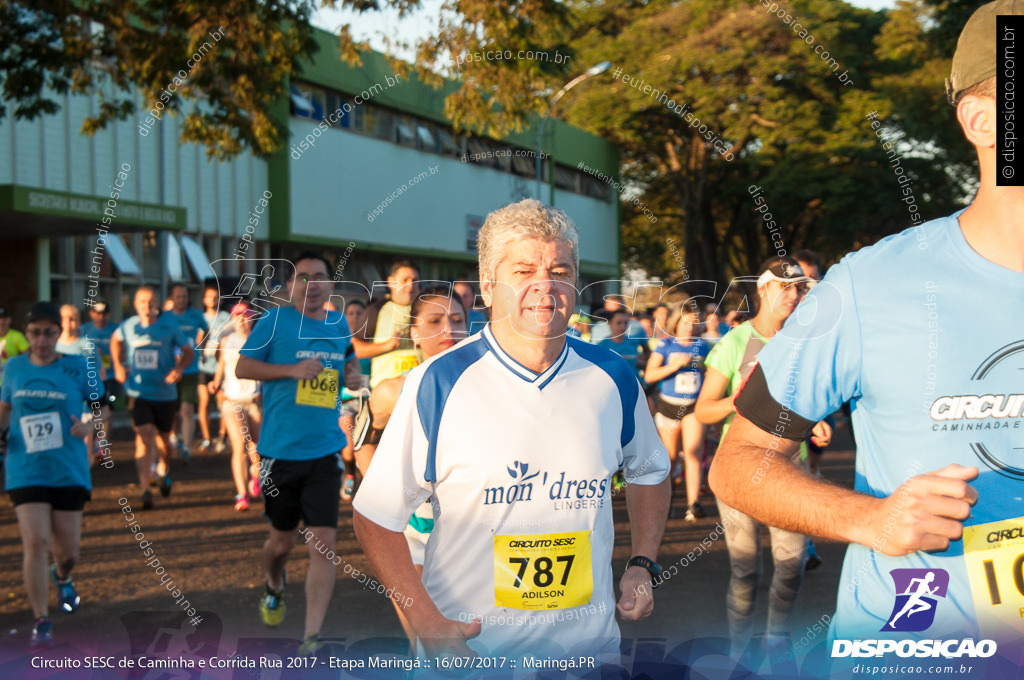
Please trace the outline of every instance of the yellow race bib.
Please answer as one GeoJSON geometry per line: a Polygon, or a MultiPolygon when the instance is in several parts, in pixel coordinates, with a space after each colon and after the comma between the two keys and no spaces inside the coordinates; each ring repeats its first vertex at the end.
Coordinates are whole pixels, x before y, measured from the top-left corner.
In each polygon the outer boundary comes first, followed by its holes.
{"type": "Polygon", "coordinates": [[[336,405],[339,388],[339,369],[324,368],[314,380],[299,380],[296,395],[296,404],[310,406],[333,409],[336,405]]]}
{"type": "Polygon", "coordinates": [[[981,632],[990,637],[1006,637],[1006,633],[1014,633],[1014,637],[1024,636],[1024,516],[975,526],[965,526],[963,536],[965,561],[981,632]]]}
{"type": "Polygon", "coordinates": [[[584,605],[590,602],[593,589],[590,531],[565,533],[524,535],[498,535],[494,537],[495,606],[527,610],[564,609],[584,605]]]}

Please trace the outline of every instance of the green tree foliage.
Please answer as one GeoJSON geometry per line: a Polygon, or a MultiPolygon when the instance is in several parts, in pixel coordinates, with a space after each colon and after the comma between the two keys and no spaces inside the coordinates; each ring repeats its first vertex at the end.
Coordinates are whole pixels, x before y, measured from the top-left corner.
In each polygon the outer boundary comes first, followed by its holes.
{"type": "Polygon", "coordinates": [[[900,167],[913,178],[912,192],[924,219],[947,213],[953,206],[956,184],[946,171],[945,153],[933,147],[944,138],[914,116],[913,101],[943,102],[939,60],[930,45],[918,50],[907,42],[921,41],[921,7],[907,5],[891,17],[831,0],[796,0],[785,4],[789,20],[767,12],[764,4],[724,0],[693,0],[684,3],[614,1],[577,3],[578,27],[574,42],[583,64],[609,58],[621,73],[588,83],[566,115],[569,120],[623,144],[623,177],[644,193],[643,199],[659,219],[655,225],[623,203],[625,263],[675,282],[684,277],[669,251],[668,238],[682,244],[688,277],[724,281],[756,270],[761,260],[778,251],[748,189],[760,187],[787,252],[813,247],[828,260],[908,227],[912,220],[890,157],[865,116],[874,110],[898,150],[900,167]],[[686,116],[692,112],[713,135],[718,135],[735,159],[727,162],[686,116]],[[820,44],[840,66],[835,70],[813,50],[820,44]],[[680,116],[654,93],[656,89],[685,111],[680,116]],[[903,89],[899,107],[885,93],[903,89]],[[845,71],[853,84],[844,85],[837,76],[845,71]],[[799,22],[804,36],[792,26],[799,22]]]}
{"type": "MultiPolygon", "coordinates": [[[[948,0],[903,0],[889,13],[858,9],[838,0],[784,0],[781,18],[762,0],[512,0],[445,0],[438,29],[417,46],[416,65],[392,62],[397,72],[439,84],[443,75],[460,78],[463,85],[446,99],[446,112],[458,128],[496,134],[520,129],[534,114],[546,112],[550,96],[560,85],[592,64],[609,59],[621,77],[608,73],[577,87],[559,107],[569,121],[622,144],[622,175],[659,219],[653,224],[624,200],[623,246],[626,263],[673,282],[685,276],[723,281],[752,271],[776,248],[749,192],[759,186],[785,251],[814,247],[828,260],[909,226],[912,218],[886,149],[865,116],[874,110],[896,148],[923,219],[944,215],[971,195],[974,158],[942,93],[956,34],[977,3],[948,0]],[[474,58],[488,52],[515,56],[529,50],[533,59],[474,58]],[[686,271],[679,269],[668,241],[681,245],[686,271]],[[831,63],[814,51],[819,46],[830,53],[831,63]]],[[[181,141],[204,144],[212,156],[228,158],[247,148],[265,158],[284,144],[288,123],[273,116],[287,80],[316,49],[309,23],[313,0],[250,3],[246,0],[0,0],[0,115],[28,118],[57,111],[64,93],[97,92],[101,105],[81,126],[87,135],[115,120],[141,115],[166,98],[164,109],[184,114],[181,141]],[[186,63],[223,26],[223,36],[192,69],[186,63]]],[[[419,0],[325,0],[325,4],[369,13],[391,6],[406,15],[419,7],[419,0]]],[[[363,49],[343,26],[339,38],[343,59],[356,64],[363,49]]]]}
{"type": "MultiPolygon", "coordinates": [[[[153,109],[169,85],[175,92],[164,97],[162,113],[173,111],[185,114],[181,142],[201,143],[215,157],[228,158],[247,148],[264,159],[286,142],[288,121],[274,118],[274,106],[285,94],[286,78],[315,53],[316,45],[309,22],[316,5],[313,0],[252,1],[245,0],[0,0],[0,94],[0,119],[9,114],[28,119],[58,111],[64,93],[96,93],[100,100],[98,111],[84,120],[81,130],[88,135],[114,121],[153,109]],[[224,35],[192,70],[186,62],[223,26],[224,35]]],[[[421,79],[439,84],[442,73],[463,79],[464,85],[447,99],[447,112],[457,127],[498,134],[522,128],[531,114],[544,108],[546,90],[570,71],[573,53],[564,40],[570,22],[567,7],[553,0],[494,3],[487,0],[451,0],[443,6],[441,25],[418,48],[417,71],[421,79]],[[487,52],[518,55],[520,50],[533,52],[534,59],[472,60],[458,67],[448,66],[459,58],[487,52]]],[[[418,0],[328,0],[322,4],[364,12],[370,16],[385,5],[406,14],[420,6],[418,0]]],[[[355,65],[367,46],[353,41],[348,25],[339,34],[343,58],[355,65]]],[[[392,60],[396,72],[407,77],[411,65],[392,60]]]]}
{"type": "Polygon", "coordinates": [[[6,104],[0,99],[0,118],[9,113],[27,119],[56,112],[65,93],[97,93],[100,103],[97,111],[83,121],[82,133],[90,134],[115,120],[144,114],[161,102],[162,112],[175,111],[184,114],[181,141],[203,144],[211,155],[226,159],[247,148],[264,158],[285,142],[287,133],[286,122],[275,118],[271,110],[284,94],[285,77],[316,49],[308,23],[314,7],[313,2],[251,2],[247,0],[220,0],[208,3],[191,0],[0,0],[0,80],[6,104]],[[191,69],[187,62],[196,54],[202,55],[191,69]],[[223,28],[223,37],[218,41],[209,36],[223,28]]]}
{"type": "MultiPolygon", "coordinates": [[[[457,130],[470,130],[495,136],[523,130],[533,116],[547,111],[548,97],[571,75],[576,75],[587,66],[580,65],[567,38],[571,34],[572,16],[567,5],[557,0],[516,0],[501,2],[490,0],[445,0],[440,9],[440,24],[416,48],[416,75],[424,82],[439,85],[444,77],[462,81],[462,86],[445,100],[445,113],[457,130]]],[[[354,64],[358,63],[360,52],[367,46],[355,42],[347,30],[341,30],[342,57],[354,64]]],[[[382,7],[376,0],[329,0],[330,5],[370,13],[382,7]]],[[[418,0],[387,0],[384,5],[398,8],[403,15],[420,6],[418,0]]],[[[392,67],[397,71],[409,66],[392,59],[392,67]]]]}

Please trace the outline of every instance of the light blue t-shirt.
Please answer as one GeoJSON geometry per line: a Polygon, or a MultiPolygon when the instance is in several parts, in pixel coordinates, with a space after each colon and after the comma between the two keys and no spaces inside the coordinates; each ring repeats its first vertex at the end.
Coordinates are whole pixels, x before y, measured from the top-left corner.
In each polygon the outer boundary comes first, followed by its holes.
{"type": "Polygon", "coordinates": [[[958,224],[959,213],[906,230],[843,258],[810,293],[758,357],[774,400],[810,421],[819,421],[850,399],[857,446],[855,489],[880,498],[894,494],[909,477],[939,470],[952,463],[978,468],[978,501],[964,525],[964,539],[952,542],[946,551],[889,558],[862,545],[851,545],[846,555],[831,632],[832,639],[965,637],[1020,640],[1022,624],[1018,612],[1024,604],[1015,557],[1024,552],[1024,417],[1024,315],[1018,314],[1024,295],[1024,275],[984,259],[968,245],[958,224]],[[898,576],[893,569],[918,569],[917,578],[939,568],[949,573],[946,597],[935,596],[935,621],[922,632],[880,632],[893,615],[898,576]]]}
{"type": "Polygon", "coordinates": [[[704,362],[710,350],[709,346],[704,340],[697,338],[690,342],[680,343],[674,336],[661,339],[653,353],[662,356],[662,366],[667,365],[671,356],[678,353],[691,354],[690,362],[664,379],[659,384],[660,393],[664,396],[685,401],[691,403],[695,402],[702,386],[705,369],[704,362]]]}
{"type": "Polygon", "coordinates": [[[87,337],[95,343],[105,369],[111,370],[110,351],[110,341],[113,334],[117,327],[117,324],[109,323],[101,329],[91,322],[87,322],[81,325],[80,332],[82,335],[87,337]]]}
{"type": "Polygon", "coordinates": [[[640,342],[634,339],[627,337],[622,338],[620,343],[609,337],[597,343],[598,346],[613,351],[623,358],[629,364],[635,375],[639,375],[637,365],[640,352],[640,342]]]}
{"type": "Polygon", "coordinates": [[[190,307],[180,314],[172,310],[165,313],[178,324],[194,351],[192,362],[182,371],[186,375],[198,373],[200,353],[196,346],[196,339],[199,330],[209,332],[209,327],[203,313],[196,309],[190,307]]]}
{"type": "Polygon", "coordinates": [[[302,314],[292,306],[270,309],[255,325],[240,353],[245,356],[271,364],[294,364],[309,358],[319,358],[324,366],[319,378],[313,381],[300,381],[290,378],[264,381],[262,385],[265,419],[261,433],[259,447],[261,456],[285,460],[308,460],[318,458],[340,451],[346,445],[346,438],[338,423],[340,399],[346,361],[354,360],[354,349],[351,343],[351,334],[343,314],[329,310],[325,321],[318,321],[302,314]]]}
{"type": "Polygon", "coordinates": [[[90,489],[91,484],[86,447],[83,439],[71,435],[72,417],[81,418],[84,403],[101,400],[104,395],[104,386],[94,371],[90,377],[85,357],[65,355],[46,366],[33,365],[25,353],[10,359],[4,366],[0,400],[12,406],[7,455],[5,459],[5,490],[38,485],[52,487],[80,486],[90,489]]]}
{"type": "Polygon", "coordinates": [[[467,327],[470,335],[473,335],[483,330],[487,323],[487,318],[485,314],[475,309],[470,309],[468,313],[467,322],[467,327]]]}
{"type": "Polygon", "coordinates": [[[153,401],[175,401],[177,397],[177,385],[165,383],[166,376],[176,365],[176,351],[194,345],[194,341],[187,339],[177,322],[166,312],[157,317],[153,324],[143,326],[139,317],[135,316],[125,321],[115,333],[125,344],[126,367],[129,371],[125,389],[128,396],[153,401]]]}
{"type": "Polygon", "coordinates": [[[199,371],[214,375],[217,369],[218,357],[217,346],[221,340],[233,330],[230,314],[221,310],[212,314],[204,312],[203,316],[207,326],[207,337],[197,351],[199,371]]]}
{"type": "Polygon", "coordinates": [[[94,369],[98,371],[98,368],[102,362],[99,350],[98,343],[93,342],[92,338],[82,334],[74,342],[66,343],[58,341],[56,345],[56,351],[62,354],[87,357],[91,355],[91,359],[94,369]]]}

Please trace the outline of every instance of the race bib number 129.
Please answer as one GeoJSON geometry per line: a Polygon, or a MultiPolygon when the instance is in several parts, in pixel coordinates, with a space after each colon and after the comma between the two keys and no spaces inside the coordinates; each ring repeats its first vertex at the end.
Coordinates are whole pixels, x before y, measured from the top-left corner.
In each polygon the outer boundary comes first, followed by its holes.
{"type": "Polygon", "coordinates": [[[59,449],[63,447],[63,432],[59,415],[56,411],[32,415],[22,416],[19,421],[26,447],[26,453],[31,454],[54,449],[59,449]]]}
{"type": "Polygon", "coordinates": [[[591,557],[590,531],[565,533],[524,535],[498,535],[494,537],[495,606],[529,610],[563,609],[584,605],[590,602],[593,589],[593,575],[591,557]]]}

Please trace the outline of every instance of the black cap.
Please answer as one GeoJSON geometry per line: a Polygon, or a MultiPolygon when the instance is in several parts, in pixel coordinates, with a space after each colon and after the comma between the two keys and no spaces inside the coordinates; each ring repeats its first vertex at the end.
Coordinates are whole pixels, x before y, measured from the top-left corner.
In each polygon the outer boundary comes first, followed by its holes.
{"type": "Polygon", "coordinates": [[[9,309],[5,306],[0,306],[0,318],[7,317],[12,317],[12,315],[9,309]]]}
{"type": "Polygon", "coordinates": [[[39,320],[49,320],[60,326],[62,322],[60,311],[60,306],[52,302],[44,301],[40,301],[33,304],[26,318],[26,324],[39,320]]]}

